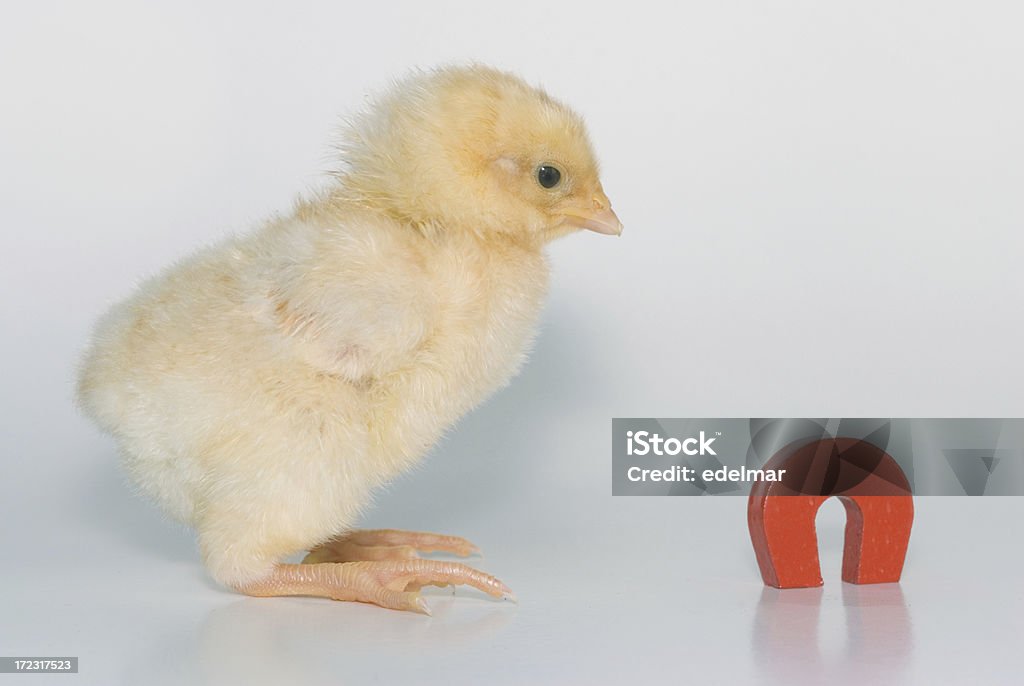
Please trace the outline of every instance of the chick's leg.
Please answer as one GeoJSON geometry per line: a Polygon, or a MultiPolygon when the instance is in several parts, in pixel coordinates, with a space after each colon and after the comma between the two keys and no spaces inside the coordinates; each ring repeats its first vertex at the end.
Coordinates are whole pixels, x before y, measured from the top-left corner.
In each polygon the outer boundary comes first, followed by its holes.
{"type": "Polygon", "coordinates": [[[464,538],[437,534],[386,529],[378,530],[356,530],[335,538],[311,550],[302,563],[340,562],[382,560],[418,559],[417,552],[444,552],[462,556],[466,556],[480,552],[476,546],[464,538]]]}
{"type": "Polygon", "coordinates": [[[244,593],[255,596],[283,596],[302,595],[371,603],[387,608],[430,614],[427,604],[417,591],[425,585],[470,585],[492,596],[505,599],[514,599],[511,589],[494,577],[460,563],[417,559],[304,564],[278,564],[267,577],[238,588],[244,593]]]}

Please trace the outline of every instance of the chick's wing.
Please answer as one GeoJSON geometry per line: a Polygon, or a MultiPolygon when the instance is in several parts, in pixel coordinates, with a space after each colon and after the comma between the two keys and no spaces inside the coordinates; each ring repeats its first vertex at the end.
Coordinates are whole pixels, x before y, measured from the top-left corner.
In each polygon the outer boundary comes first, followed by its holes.
{"type": "Polygon", "coordinates": [[[329,240],[313,240],[310,249],[285,251],[288,256],[276,271],[268,308],[272,325],[306,361],[327,372],[354,379],[384,374],[396,368],[429,334],[437,309],[423,257],[400,235],[394,235],[378,227],[356,224],[333,230],[329,240]],[[299,259],[295,258],[296,253],[306,253],[299,259]]]}

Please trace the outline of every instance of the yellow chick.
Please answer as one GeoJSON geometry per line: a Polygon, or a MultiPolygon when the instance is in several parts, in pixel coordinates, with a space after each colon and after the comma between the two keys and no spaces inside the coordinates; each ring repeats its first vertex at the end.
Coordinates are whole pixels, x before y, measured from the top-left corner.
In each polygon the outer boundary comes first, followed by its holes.
{"type": "Polygon", "coordinates": [[[393,530],[358,531],[352,528],[374,490],[414,464],[457,419],[509,380],[525,361],[549,279],[544,244],[580,228],[616,235],[622,230],[599,181],[598,168],[581,118],[564,105],[512,75],[478,65],[417,74],[394,86],[347,126],[341,147],[345,167],[327,189],[251,233],[201,251],[150,281],[100,320],[81,368],[77,397],[85,413],[116,438],[132,478],[171,515],[196,528],[204,564],[215,581],[249,595],[316,595],[430,614],[418,591],[423,585],[469,584],[500,598],[512,594],[500,580],[463,564],[417,557],[416,551],[472,552],[476,548],[463,538],[393,530]],[[311,550],[300,565],[281,562],[289,555],[311,550]]]}

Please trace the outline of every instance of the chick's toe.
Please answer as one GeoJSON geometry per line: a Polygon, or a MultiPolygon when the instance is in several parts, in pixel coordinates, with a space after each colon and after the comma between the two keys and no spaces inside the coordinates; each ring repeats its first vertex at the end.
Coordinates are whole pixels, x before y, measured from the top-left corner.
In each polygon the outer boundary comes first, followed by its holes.
{"type": "Polygon", "coordinates": [[[439,552],[452,554],[464,557],[480,553],[479,548],[467,539],[461,537],[423,532],[419,532],[388,529],[377,530],[354,530],[333,539],[311,550],[302,563],[341,562],[380,560],[414,559],[418,557],[417,552],[439,552]]]}
{"type": "Polygon", "coordinates": [[[495,577],[461,563],[419,559],[303,564],[277,564],[268,576],[238,589],[248,595],[264,597],[275,596],[315,596],[347,601],[355,601],[374,604],[385,608],[430,614],[429,607],[417,591],[424,586],[469,585],[494,597],[514,601],[515,597],[511,589],[495,577]]]}
{"type": "Polygon", "coordinates": [[[398,546],[380,546],[362,545],[342,540],[329,542],[313,549],[303,558],[302,563],[306,564],[390,560],[415,559],[419,557],[413,547],[404,545],[398,546]]]}

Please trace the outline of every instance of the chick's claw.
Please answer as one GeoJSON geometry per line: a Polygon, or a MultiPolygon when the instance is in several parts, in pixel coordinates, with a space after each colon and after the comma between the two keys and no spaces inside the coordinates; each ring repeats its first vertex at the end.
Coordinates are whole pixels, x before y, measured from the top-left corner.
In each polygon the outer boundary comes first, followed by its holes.
{"type": "Polygon", "coordinates": [[[314,596],[376,604],[384,608],[411,611],[430,615],[429,607],[417,591],[424,586],[469,585],[494,597],[515,601],[512,590],[497,578],[461,563],[418,559],[313,564],[278,564],[268,577],[239,589],[244,593],[255,596],[314,596]]]}

